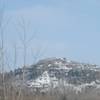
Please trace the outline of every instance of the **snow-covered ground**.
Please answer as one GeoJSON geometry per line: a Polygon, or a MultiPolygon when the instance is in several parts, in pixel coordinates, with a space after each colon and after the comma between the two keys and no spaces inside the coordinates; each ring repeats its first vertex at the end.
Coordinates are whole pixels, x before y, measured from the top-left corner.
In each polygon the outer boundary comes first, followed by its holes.
{"type": "Polygon", "coordinates": [[[28,82],[27,83],[29,87],[40,88],[42,89],[42,91],[46,89],[47,88],[52,88],[50,87],[54,88],[58,88],[62,86],[63,86],[67,89],[68,89],[72,90],[76,92],[76,94],[81,92],[81,91],[85,90],[86,87],[92,88],[92,87],[96,89],[97,87],[97,89],[100,88],[100,84],[97,84],[96,83],[97,81],[99,83],[100,83],[99,79],[98,81],[97,79],[96,82],[95,81],[91,82],[92,83],[87,83],[79,85],[75,86],[77,85],[70,84],[65,81],[60,80],[60,81],[55,77],[53,77],[51,78],[46,70],[42,75],[35,80],[32,80],[28,82]]]}

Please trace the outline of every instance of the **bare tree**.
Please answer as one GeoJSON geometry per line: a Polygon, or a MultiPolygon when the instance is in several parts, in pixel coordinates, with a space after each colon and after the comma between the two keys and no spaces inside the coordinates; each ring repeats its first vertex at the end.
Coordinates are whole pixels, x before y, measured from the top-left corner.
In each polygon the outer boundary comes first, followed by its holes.
{"type": "Polygon", "coordinates": [[[28,33],[29,35],[27,28],[28,26],[25,20],[24,19],[23,17],[21,21],[19,24],[19,25],[22,30],[22,34],[21,32],[22,36],[19,34],[19,37],[22,44],[23,50],[23,83],[25,80],[25,76],[24,73],[25,75],[25,70],[27,63],[27,51],[30,46],[30,42],[33,40],[34,36],[34,34],[29,38],[27,38],[28,33]]]}
{"type": "MultiPolygon", "coordinates": [[[[23,48],[23,66],[22,70],[24,71],[22,71],[23,73],[22,77],[23,83],[24,86],[25,78],[25,71],[27,64],[27,56],[28,48],[30,47],[30,43],[33,39],[35,37],[35,33],[33,33],[33,35],[29,38],[26,36],[29,34],[29,30],[28,29],[27,30],[28,26],[25,20],[23,19],[25,18],[22,18],[18,25],[19,27],[22,31],[22,33],[18,33],[19,35],[20,40],[23,48]]],[[[23,96],[24,94],[22,92],[21,87],[20,90],[18,98],[19,99],[21,95],[22,97],[21,96],[22,99],[23,100],[23,96]]],[[[15,60],[15,65],[16,63],[16,59],[15,60]]],[[[15,57],[16,57],[16,53],[15,53],[15,57]]],[[[16,48],[15,51],[16,52],[16,48]]],[[[19,31],[18,30],[18,32],[19,32],[19,31]]]]}
{"type": "Polygon", "coordinates": [[[1,39],[0,37],[1,46],[0,51],[1,49],[1,68],[2,78],[3,92],[3,99],[6,100],[6,96],[5,85],[5,81],[4,76],[5,78],[4,71],[4,66],[5,68],[4,61],[4,36],[3,23],[3,14],[4,16],[3,8],[0,12],[0,35],[1,39]]]}
{"type": "Polygon", "coordinates": [[[6,59],[6,55],[5,50],[6,52],[5,47],[5,40],[4,42],[5,38],[4,40],[4,35],[6,28],[7,24],[8,26],[9,20],[6,20],[5,22],[5,12],[4,14],[5,10],[4,8],[5,8],[3,3],[2,6],[0,8],[0,66],[1,70],[0,71],[1,71],[2,79],[3,93],[2,98],[3,96],[3,100],[7,100],[6,90],[7,88],[6,89],[5,77],[5,73],[6,59]]]}

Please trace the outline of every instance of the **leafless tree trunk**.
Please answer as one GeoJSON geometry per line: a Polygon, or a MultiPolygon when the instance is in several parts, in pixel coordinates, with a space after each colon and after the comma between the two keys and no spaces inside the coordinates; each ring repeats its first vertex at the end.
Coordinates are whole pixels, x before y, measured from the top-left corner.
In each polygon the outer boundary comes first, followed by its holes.
{"type": "Polygon", "coordinates": [[[4,14],[2,10],[0,17],[0,34],[1,40],[0,38],[1,42],[1,68],[2,78],[3,92],[3,99],[6,100],[6,93],[5,88],[6,90],[5,85],[5,76],[4,72],[5,74],[4,69],[5,65],[4,64],[4,36],[3,23],[3,16],[4,14]]]}
{"type": "MultiPolygon", "coordinates": [[[[29,34],[27,29],[28,25],[27,25],[25,20],[24,19],[23,17],[22,19],[18,26],[20,26],[21,30],[22,28],[22,34],[21,32],[22,36],[19,34],[20,38],[19,36],[23,49],[23,69],[22,67],[23,71],[22,70],[23,74],[22,78],[23,82],[23,86],[25,82],[25,71],[27,64],[27,49],[29,48],[30,44],[30,43],[33,39],[34,37],[34,33],[28,40],[27,35],[29,34]]],[[[20,95],[18,96],[22,95],[22,100],[23,100],[24,93],[21,93],[22,91],[20,88],[20,94],[19,92],[20,95]]]]}

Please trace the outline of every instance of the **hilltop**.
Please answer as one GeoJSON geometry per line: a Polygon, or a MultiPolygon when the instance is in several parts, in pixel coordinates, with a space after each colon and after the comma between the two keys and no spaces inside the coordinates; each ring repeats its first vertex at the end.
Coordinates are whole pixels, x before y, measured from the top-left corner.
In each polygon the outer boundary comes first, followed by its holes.
{"type": "Polygon", "coordinates": [[[98,66],[94,64],[90,64],[82,63],[74,61],[64,58],[59,58],[53,57],[55,58],[49,58],[43,59],[37,62],[37,63],[30,66],[25,67],[24,69],[22,68],[16,69],[13,73],[13,77],[11,78],[14,85],[18,86],[19,87],[26,87],[30,89],[32,89],[32,91],[37,91],[37,90],[41,92],[46,92],[50,90],[51,90],[51,88],[55,90],[58,89],[62,90],[63,86],[66,89],[70,89],[74,91],[76,91],[76,93],[80,92],[86,89],[99,89],[100,87],[100,66],[98,66]],[[24,84],[22,79],[23,73],[23,69],[24,71],[24,84]]]}

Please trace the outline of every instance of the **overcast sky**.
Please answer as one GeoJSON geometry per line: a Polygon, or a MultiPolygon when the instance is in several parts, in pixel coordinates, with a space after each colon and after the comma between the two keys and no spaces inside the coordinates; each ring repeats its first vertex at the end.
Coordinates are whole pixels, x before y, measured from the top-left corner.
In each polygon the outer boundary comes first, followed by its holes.
{"type": "MultiPolygon", "coordinates": [[[[26,24],[27,30],[27,38],[31,37],[33,33],[36,33],[36,37],[35,37],[34,41],[31,42],[31,47],[40,49],[41,47],[42,49],[43,55],[41,56],[46,57],[56,57],[54,56],[61,57],[65,57],[74,60],[84,62],[95,63],[100,64],[100,14],[100,1],[98,0],[1,0],[1,5],[3,4],[2,2],[4,2],[5,14],[5,21],[9,19],[11,19],[10,20],[6,28],[5,37],[5,43],[6,41],[8,47],[12,46],[16,39],[17,43],[18,41],[18,33],[20,34],[21,33],[21,29],[19,24],[22,18],[24,19],[26,24]]],[[[29,61],[30,63],[30,59],[33,59],[32,56],[28,59],[29,61]]]]}

